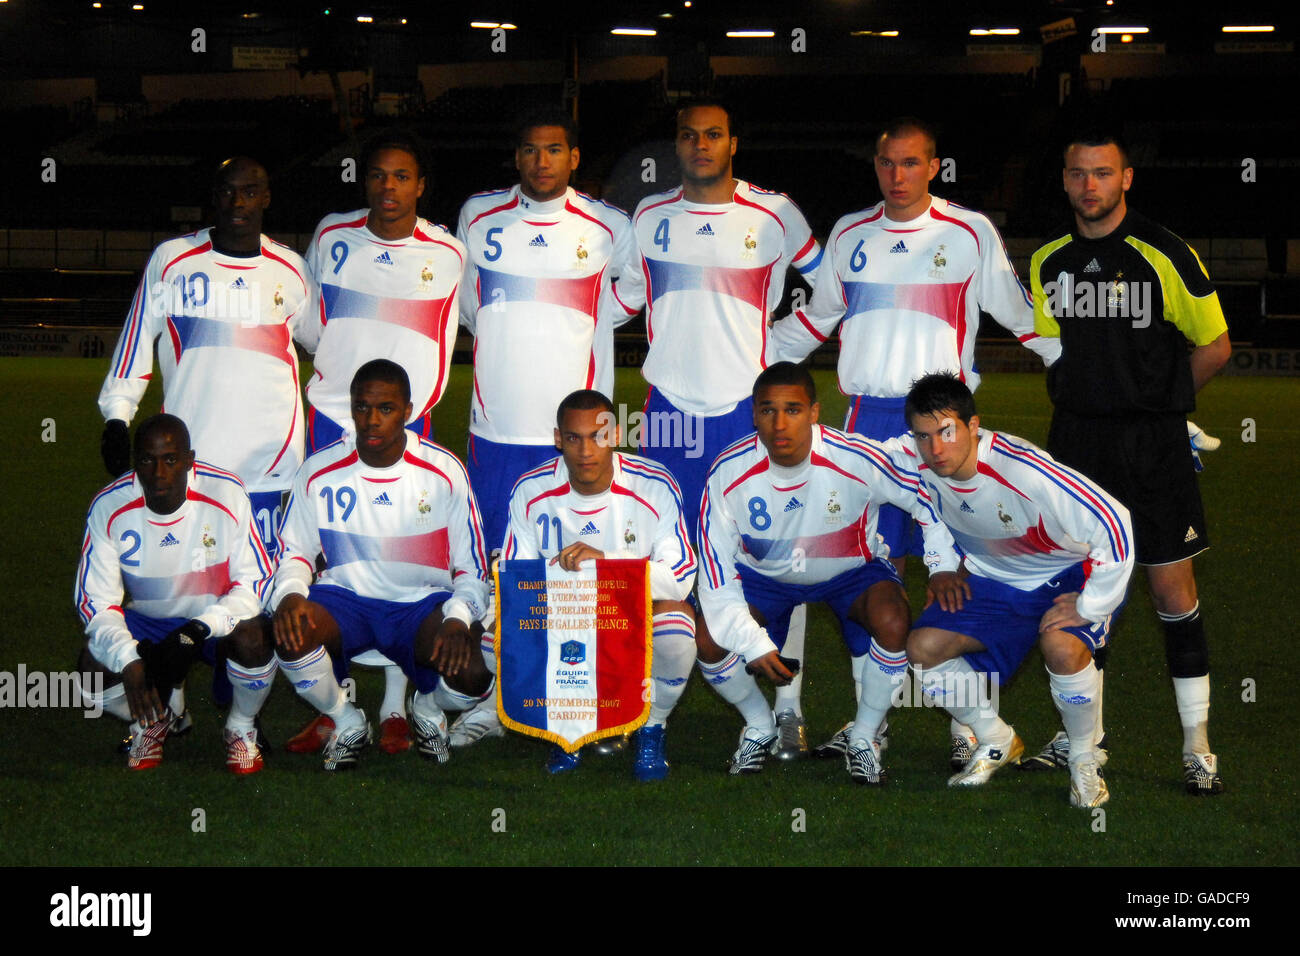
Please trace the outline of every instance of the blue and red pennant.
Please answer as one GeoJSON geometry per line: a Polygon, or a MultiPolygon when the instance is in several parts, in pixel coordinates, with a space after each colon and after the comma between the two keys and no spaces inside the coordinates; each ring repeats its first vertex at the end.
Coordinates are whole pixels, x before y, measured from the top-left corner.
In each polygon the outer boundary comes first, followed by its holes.
{"type": "Polygon", "coordinates": [[[648,565],[645,559],[605,559],[589,562],[577,572],[569,572],[542,559],[500,561],[496,567],[498,712],[506,728],[552,741],[571,753],[588,743],[605,737],[620,736],[642,726],[649,713],[653,643],[648,565]]]}

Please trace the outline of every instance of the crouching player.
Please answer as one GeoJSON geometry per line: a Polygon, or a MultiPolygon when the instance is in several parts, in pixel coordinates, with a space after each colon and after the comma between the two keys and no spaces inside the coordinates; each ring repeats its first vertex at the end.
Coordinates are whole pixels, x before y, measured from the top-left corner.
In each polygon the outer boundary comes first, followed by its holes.
{"type": "Polygon", "coordinates": [[[127,767],[139,771],[159,765],[168,733],[188,726],[185,715],[173,713],[172,704],[195,657],[214,663],[219,641],[225,645],[226,669],[235,692],[224,730],[228,769],[237,774],[255,773],[264,765],[254,721],[269,692],[275,668],[271,644],[256,621],[273,568],[253,522],[248,495],[238,477],[195,459],[187,427],[178,417],[156,414],[139,425],[133,444],[134,472],[124,474],[99,493],[90,506],[74,597],[88,637],[79,665],[80,673],[104,673],[104,689],[96,702],[118,718],[133,720],[127,767]]]}
{"type": "MultiPolygon", "coordinates": [[[[621,442],[611,401],[598,391],[582,390],[569,394],[558,407],[555,442],[562,455],[522,475],[510,496],[508,529],[502,553],[503,559],[545,558],[571,572],[591,558],[648,558],[653,612],[653,694],[647,723],[634,734],[633,776],[640,781],[662,780],[670,772],[663,745],[667,720],[683,692],[696,656],[694,611],[686,601],[695,580],[696,560],[683,517],[680,488],[666,469],[652,461],[614,451],[621,442]]],[[[553,774],[577,767],[580,752],[569,754],[555,746],[546,765],[553,774]]]]}
{"type": "Polygon", "coordinates": [[[478,702],[491,684],[469,625],[483,614],[488,591],[480,517],[462,464],[447,451],[403,428],[412,412],[409,379],[401,366],[382,358],[362,364],[351,382],[351,414],[356,431],[313,454],[298,471],[280,534],[281,556],[271,601],[278,661],[302,698],[334,722],[324,748],[324,768],[330,771],[352,767],[373,736],[364,713],[349,701],[340,686],[351,657],[374,648],[399,664],[416,688],[410,711],[417,752],[444,764],[449,758],[445,709],[464,709],[478,702]],[[324,557],[325,569],[312,584],[317,555],[324,557]]]}
{"type": "Polygon", "coordinates": [[[780,655],[792,609],[805,602],[825,601],[839,618],[844,639],[863,675],[857,715],[849,734],[846,764],[855,782],[878,785],[885,781],[877,735],[908,664],[905,649],[910,614],[903,586],[876,534],[880,505],[893,504],[914,515],[924,532],[928,563],[935,569],[956,570],[957,558],[947,531],[919,495],[917,471],[899,468],[875,441],[817,424],[820,410],[812,377],[805,368],[783,361],[760,373],[753,388],[755,434],[728,447],[712,465],[701,504],[699,529],[703,570],[700,598],[708,628],[699,637],[701,669],[717,691],[739,709],[746,722],[729,771],[734,774],[760,772],[778,736],[774,717],[752,674],[760,673],[779,685],[789,684],[794,672],[780,655]]]}
{"type": "Polygon", "coordinates": [[[950,786],[982,786],[1001,765],[1017,762],[1024,749],[1021,740],[988,701],[956,699],[984,673],[1000,683],[1010,678],[1036,642],[1046,663],[1053,702],[1061,715],[1070,742],[1071,804],[1083,807],[1101,806],[1109,797],[1096,748],[1100,681],[1092,655],[1107,642],[1112,617],[1122,606],[1133,565],[1130,512],[1089,480],[1022,439],[981,429],[970,390],[954,376],[946,373],[924,376],[909,391],[904,409],[921,461],[922,493],[933,505],[965,556],[965,574],[933,575],[929,590],[936,599],[920,615],[907,641],[907,657],[921,675],[924,691],[974,732],[978,746],[965,768],[950,779],[950,786]]]}

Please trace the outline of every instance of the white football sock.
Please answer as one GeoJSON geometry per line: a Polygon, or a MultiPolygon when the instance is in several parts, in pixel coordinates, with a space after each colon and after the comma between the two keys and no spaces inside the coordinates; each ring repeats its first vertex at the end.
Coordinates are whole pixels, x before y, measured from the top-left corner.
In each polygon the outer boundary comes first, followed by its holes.
{"type": "Polygon", "coordinates": [[[950,722],[950,733],[953,738],[963,736],[969,739],[974,738],[974,732],[970,727],[962,723],[953,717],[950,722]]]}
{"type": "Polygon", "coordinates": [[[851,671],[854,683],[854,696],[855,702],[861,701],[862,693],[862,679],[863,671],[869,656],[868,652],[861,655],[851,657],[851,671]]]}
{"type": "Polygon", "coordinates": [[[745,669],[744,659],[737,654],[731,652],[724,660],[715,664],[709,664],[699,661],[698,666],[705,679],[724,699],[736,706],[748,726],[758,729],[767,729],[769,733],[774,733],[776,727],[772,711],[756,681],[745,669]]]}
{"type": "Polygon", "coordinates": [[[364,723],[364,715],[347,699],[334,674],[331,659],[324,647],[319,647],[296,661],[286,662],[276,654],[279,666],[298,693],[307,703],[333,720],[338,731],[364,723]]]}
{"type": "Polygon", "coordinates": [[[1105,671],[1094,666],[1097,671],[1097,688],[1096,692],[1097,704],[1097,709],[1096,713],[1097,719],[1095,734],[1095,740],[1098,744],[1105,737],[1104,724],[1103,707],[1104,675],[1105,671]]]}
{"type": "Polygon", "coordinates": [[[1208,675],[1184,678],[1172,678],[1178,711],[1184,735],[1183,752],[1189,754],[1203,754],[1211,752],[1208,741],[1208,713],[1210,705],[1210,684],[1208,675]]]}
{"type": "MultiPolygon", "coordinates": [[[[781,656],[798,660],[802,665],[805,660],[805,649],[807,606],[802,604],[792,609],[786,640],[780,652],[781,656]]],[[[789,685],[776,687],[774,710],[778,713],[792,709],[796,715],[801,716],[801,692],[803,676],[802,666],[789,685]]]]}
{"type": "Polygon", "coordinates": [[[997,747],[1009,745],[1014,735],[1013,729],[998,716],[991,695],[985,694],[983,688],[988,675],[975,671],[964,657],[959,656],[943,662],[937,666],[925,669],[922,678],[923,693],[933,698],[937,706],[944,708],[960,723],[968,726],[980,745],[997,747]]]}
{"type": "Polygon", "coordinates": [[[226,722],[226,728],[244,733],[253,729],[255,719],[271,691],[274,674],[277,668],[277,661],[274,656],[266,664],[254,667],[246,667],[227,657],[226,670],[233,689],[232,703],[226,722]]]}
{"type": "Polygon", "coordinates": [[[497,660],[495,650],[495,634],[493,628],[487,628],[481,636],[480,641],[481,648],[485,665],[488,671],[494,675],[497,673],[497,660]]]}
{"type": "MultiPolygon", "coordinates": [[[[462,711],[470,709],[480,702],[484,698],[477,696],[468,695],[448,687],[441,679],[432,694],[432,702],[443,711],[462,711]]],[[[495,690],[495,680],[489,687],[488,694],[495,690]]]]}
{"type": "Polygon", "coordinates": [[[694,615],[690,612],[670,611],[653,615],[653,632],[654,648],[652,666],[652,699],[647,722],[648,726],[665,724],[685,690],[696,655],[694,615]]]}
{"type": "Polygon", "coordinates": [[[185,712],[185,689],[183,684],[173,688],[168,701],[168,706],[174,716],[179,716],[185,712]]]}
{"type": "Polygon", "coordinates": [[[435,699],[435,693],[423,693],[417,692],[412,699],[412,715],[435,723],[445,734],[447,730],[447,720],[444,712],[435,699]]]}
{"type": "Polygon", "coordinates": [[[872,637],[862,672],[861,695],[853,728],[849,733],[852,740],[871,740],[875,737],[891,706],[894,690],[905,676],[907,667],[906,651],[892,652],[885,650],[872,637]]]}
{"type": "Polygon", "coordinates": [[[1048,669],[1049,685],[1052,700],[1061,716],[1069,742],[1069,761],[1072,766],[1086,755],[1093,755],[1097,739],[1095,735],[1099,721],[1097,713],[1100,708],[1099,672],[1091,662],[1078,672],[1070,675],[1059,675],[1048,669]]]}
{"type": "Polygon", "coordinates": [[[385,692],[380,712],[382,720],[394,714],[404,718],[406,714],[405,699],[408,682],[406,674],[399,666],[390,664],[384,667],[385,687],[385,692]]]}
{"type": "Polygon", "coordinates": [[[88,689],[86,683],[81,683],[83,702],[88,709],[101,710],[120,719],[128,722],[132,720],[129,706],[123,684],[119,683],[106,688],[100,693],[96,693],[88,689]]]}

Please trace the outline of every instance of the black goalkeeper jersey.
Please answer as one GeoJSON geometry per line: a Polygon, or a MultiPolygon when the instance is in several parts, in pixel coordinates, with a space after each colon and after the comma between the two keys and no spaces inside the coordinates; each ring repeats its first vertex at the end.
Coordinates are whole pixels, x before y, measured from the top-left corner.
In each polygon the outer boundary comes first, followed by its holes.
{"type": "Polygon", "coordinates": [[[1190,412],[1194,408],[1195,393],[1189,359],[1189,346],[1210,344],[1227,329],[1216,291],[1196,253],[1183,240],[1165,228],[1130,210],[1117,228],[1103,239],[1089,239],[1072,232],[1042,246],[1032,257],[1031,273],[1036,333],[1061,337],[1062,356],[1048,371],[1048,391],[1055,406],[1083,415],[1118,415],[1134,412],[1190,412]]]}

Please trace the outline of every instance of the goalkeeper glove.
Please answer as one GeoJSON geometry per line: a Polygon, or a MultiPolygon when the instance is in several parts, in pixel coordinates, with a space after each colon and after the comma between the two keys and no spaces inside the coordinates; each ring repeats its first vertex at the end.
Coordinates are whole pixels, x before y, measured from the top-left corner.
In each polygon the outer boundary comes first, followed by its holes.
{"type": "Polygon", "coordinates": [[[211,632],[207,625],[196,619],[188,621],[172,631],[159,642],[138,641],[138,652],[145,665],[147,679],[164,699],[172,689],[183,681],[190,667],[201,651],[202,645],[211,632]]]}
{"type": "Polygon", "coordinates": [[[1199,453],[1203,451],[1215,451],[1221,446],[1221,440],[1210,435],[1193,422],[1188,419],[1187,428],[1195,470],[1199,472],[1203,470],[1204,466],[1199,453]]]}
{"type": "Polygon", "coordinates": [[[130,469],[130,441],[127,423],[119,419],[113,419],[107,422],[101,436],[101,456],[105,466],[112,478],[116,478],[130,469]]]}

